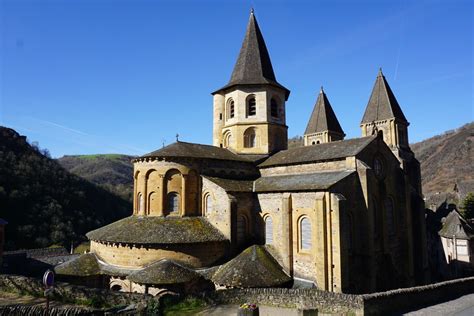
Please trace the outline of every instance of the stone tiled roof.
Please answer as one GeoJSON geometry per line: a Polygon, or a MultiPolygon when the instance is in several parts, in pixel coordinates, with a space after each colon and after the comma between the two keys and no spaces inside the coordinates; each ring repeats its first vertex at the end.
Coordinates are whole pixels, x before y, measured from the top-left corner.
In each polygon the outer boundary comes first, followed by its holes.
{"type": "Polygon", "coordinates": [[[197,243],[217,241],[226,241],[225,237],[203,217],[176,217],[140,216],[131,216],[87,233],[86,236],[91,240],[106,242],[117,242],[129,244],[182,244],[197,243]]]}
{"type": "Polygon", "coordinates": [[[305,174],[287,175],[262,177],[255,181],[255,192],[303,191],[308,190],[322,190],[330,188],[330,187],[355,172],[353,171],[341,171],[337,172],[322,172],[305,174]]]}
{"type": "Polygon", "coordinates": [[[361,123],[361,124],[388,119],[395,118],[403,122],[408,123],[392,91],[381,70],[380,70],[376,79],[375,84],[363,117],[361,123]]]}
{"type": "Polygon", "coordinates": [[[376,136],[367,136],[369,137],[358,138],[313,145],[311,146],[297,147],[278,152],[259,165],[259,167],[271,167],[281,165],[297,164],[340,159],[357,155],[357,154],[374,140],[376,139],[376,136]]]}
{"type": "Polygon", "coordinates": [[[335,114],[325,93],[322,88],[319,94],[315,105],[309,121],[304,134],[311,134],[326,131],[330,131],[345,134],[335,114]]]}
{"type": "Polygon", "coordinates": [[[274,287],[287,285],[292,279],[286,274],[278,263],[263,246],[254,245],[248,248],[236,257],[228,262],[219,267],[212,277],[213,282],[223,286],[241,288],[253,288],[274,287]]]}
{"type": "Polygon", "coordinates": [[[223,188],[225,191],[230,192],[252,192],[253,188],[253,181],[243,180],[239,180],[227,179],[214,177],[202,176],[205,178],[223,188]]]}
{"type": "Polygon", "coordinates": [[[439,232],[439,235],[446,238],[453,238],[454,235],[458,239],[469,239],[474,238],[474,228],[469,225],[460,215],[456,210],[452,210],[447,216],[442,228],[439,232]]]}
{"type": "Polygon", "coordinates": [[[136,159],[152,157],[166,158],[175,157],[189,158],[212,159],[225,160],[232,161],[251,162],[244,156],[240,156],[235,154],[227,149],[209,145],[198,144],[178,141],[160,149],[144,155],[136,159]]]}
{"type": "Polygon", "coordinates": [[[64,256],[68,256],[69,252],[63,247],[56,247],[48,248],[50,247],[46,248],[23,249],[12,251],[4,252],[4,255],[8,255],[23,254],[27,257],[30,258],[36,258],[34,259],[41,258],[49,257],[64,256]]]}
{"type": "Polygon", "coordinates": [[[286,88],[277,82],[273,69],[269,54],[262,34],[259,27],[254,14],[252,10],[249,20],[244,40],[230,80],[228,84],[214,93],[231,87],[237,85],[252,85],[267,84],[272,85],[284,90],[286,94],[286,98],[288,98],[290,91],[286,88]]]}
{"type": "Polygon", "coordinates": [[[201,278],[201,275],[192,270],[185,267],[171,260],[163,259],[135,272],[131,273],[127,278],[133,282],[141,284],[152,284],[156,285],[163,284],[167,284],[186,283],[201,278]]]}
{"type": "Polygon", "coordinates": [[[80,255],[80,256],[68,261],[58,265],[54,269],[55,273],[62,275],[79,276],[90,276],[102,274],[96,255],[91,253],[80,255]]]}

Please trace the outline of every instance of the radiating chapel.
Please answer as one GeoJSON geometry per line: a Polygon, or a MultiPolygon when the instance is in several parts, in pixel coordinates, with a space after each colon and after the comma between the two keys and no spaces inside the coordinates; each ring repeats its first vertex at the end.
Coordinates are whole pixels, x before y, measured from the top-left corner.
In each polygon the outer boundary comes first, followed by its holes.
{"type": "Polygon", "coordinates": [[[319,93],[304,134],[304,146],[288,149],[286,106],[290,91],[277,81],[266,45],[255,16],[252,11],[239,55],[228,84],[213,92],[213,146],[178,141],[134,160],[134,208],[131,216],[88,233],[92,252],[55,268],[60,275],[93,281],[95,285],[124,291],[158,293],[162,290],[184,292],[199,288],[295,286],[315,287],[327,291],[351,293],[364,293],[420,284],[426,281],[427,266],[424,216],[419,164],[410,148],[408,138],[408,122],[383,73],[379,72],[360,123],[361,138],[347,139],[323,88],[319,93]]]}

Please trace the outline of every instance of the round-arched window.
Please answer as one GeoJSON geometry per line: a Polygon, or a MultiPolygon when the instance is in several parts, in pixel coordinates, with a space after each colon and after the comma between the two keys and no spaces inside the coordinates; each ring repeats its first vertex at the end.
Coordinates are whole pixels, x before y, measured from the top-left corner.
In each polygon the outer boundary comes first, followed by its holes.
{"type": "Polygon", "coordinates": [[[256,147],[256,132],[255,128],[251,127],[252,128],[248,128],[244,133],[244,147],[247,148],[251,148],[256,147]]]}
{"type": "Polygon", "coordinates": [[[213,204],[212,198],[210,194],[207,194],[205,198],[205,213],[208,214],[211,212],[212,212],[213,204]]]}
{"type": "Polygon", "coordinates": [[[264,220],[265,224],[265,244],[273,244],[273,224],[271,216],[267,216],[264,220]]]}
{"type": "Polygon", "coordinates": [[[179,211],[179,194],[175,192],[170,192],[168,195],[168,211],[172,213],[178,213],[179,211]]]}
{"type": "Polygon", "coordinates": [[[251,96],[247,101],[247,116],[252,116],[256,115],[256,100],[254,96],[251,96]]]}
{"type": "Polygon", "coordinates": [[[311,225],[310,221],[308,217],[303,217],[300,222],[300,228],[299,226],[300,232],[300,249],[303,250],[307,250],[311,249],[312,244],[311,241],[311,225]]]}

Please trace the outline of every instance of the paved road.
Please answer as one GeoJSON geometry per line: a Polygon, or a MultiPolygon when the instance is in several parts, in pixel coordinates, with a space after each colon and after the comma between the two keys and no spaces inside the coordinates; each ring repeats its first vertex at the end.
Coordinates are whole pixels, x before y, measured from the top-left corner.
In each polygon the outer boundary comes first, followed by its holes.
{"type": "Polygon", "coordinates": [[[454,300],[424,308],[405,314],[411,316],[432,316],[439,315],[466,316],[470,316],[474,315],[474,294],[469,294],[454,300]]]}

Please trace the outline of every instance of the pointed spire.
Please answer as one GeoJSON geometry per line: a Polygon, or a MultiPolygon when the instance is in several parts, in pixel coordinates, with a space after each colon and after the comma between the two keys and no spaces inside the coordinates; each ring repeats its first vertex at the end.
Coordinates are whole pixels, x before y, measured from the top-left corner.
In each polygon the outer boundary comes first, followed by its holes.
{"type": "Polygon", "coordinates": [[[342,129],[326,95],[322,86],[306,129],[305,134],[311,134],[325,131],[329,131],[338,133],[344,135],[344,131],[342,129]]]}
{"type": "Polygon", "coordinates": [[[408,123],[392,91],[382,72],[382,68],[380,68],[365,112],[361,124],[382,120],[395,118],[403,122],[408,123]]]}
{"type": "Polygon", "coordinates": [[[232,86],[241,84],[245,85],[262,84],[269,84],[280,88],[286,91],[287,98],[289,94],[289,90],[277,82],[273,69],[269,54],[262,34],[256,19],[253,8],[252,7],[244,40],[242,44],[238,58],[233,70],[229,83],[218,91],[228,88],[232,86]]]}

